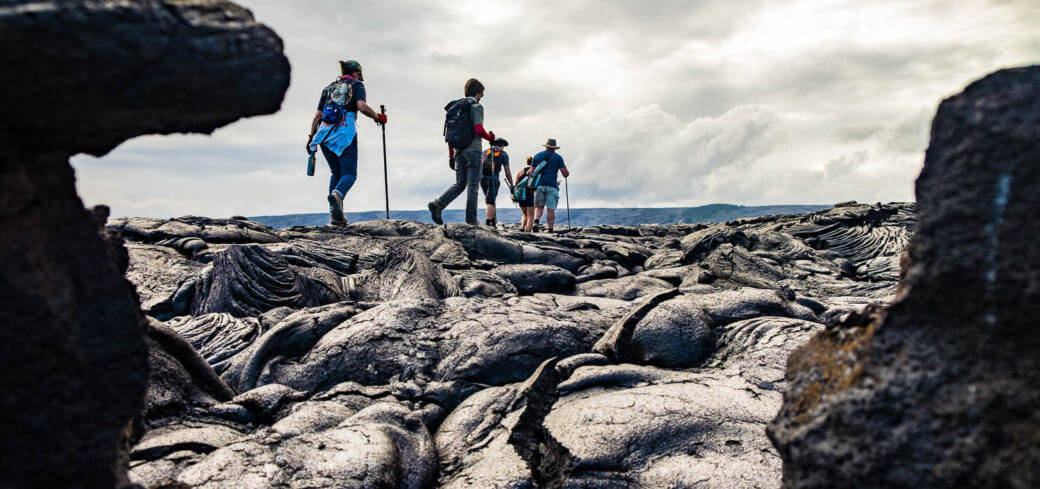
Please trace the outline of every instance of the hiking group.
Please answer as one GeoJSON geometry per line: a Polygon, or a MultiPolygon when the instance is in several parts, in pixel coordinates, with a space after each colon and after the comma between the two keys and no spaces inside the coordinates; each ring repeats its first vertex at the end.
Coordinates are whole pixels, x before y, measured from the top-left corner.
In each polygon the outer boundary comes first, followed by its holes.
{"type": "MultiPolygon", "coordinates": [[[[431,218],[438,225],[443,224],[442,211],[465,191],[466,195],[465,222],[477,226],[478,188],[485,195],[485,225],[497,226],[496,202],[504,172],[511,199],[519,204],[522,212],[521,230],[527,232],[541,231],[540,218],[545,214],[548,231],[553,233],[559,199],[559,173],[566,179],[570,174],[562,157],[556,152],[559,148],[555,139],[550,138],[544,145],[545,150],[527,158],[527,164],[514,177],[509,166],[509,157],[504,148],[510,144],[484,127],[485,113],[480,101],[484,97],[485,87],[479,80],[471,79],[464,84],[463,98],[451,101],[445,108],[444,136],[449,150],[449,166],[455,173],[455,181],[437,198],[427,204],[431,218]],[[483,140],[488,141],[490,149],[483,151],[483,140]]],[[[330,212],[330,224],[340,226],[348,223],[343,211],[343,200],[357,179],[357,113],[362,113],[383,127],[387,122],[387,114],[375,112],[368,104],[361,66],[356,60],[340,61],[341,75],[323,89],[310,128],[307,146],[309,156],[308,175],[313,175],[314,155],[320,149],[328,163],[331,173],[327,198],[330,212]]]]}

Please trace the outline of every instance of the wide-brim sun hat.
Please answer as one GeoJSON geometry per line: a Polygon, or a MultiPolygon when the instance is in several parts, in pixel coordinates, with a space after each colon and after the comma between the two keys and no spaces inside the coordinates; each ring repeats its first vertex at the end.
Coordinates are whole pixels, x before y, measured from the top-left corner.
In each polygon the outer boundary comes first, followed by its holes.
{"type": "Polygon", "coordinates": [[[549,149],[560,149],[560,146],[557,145],[557,140],[554,138],[548,138],[546,143],[543,146],[549,149]]]}
{"type": "Polygon", "coordinates": [[[509,145],[508,141],[502,138],[498,138],[492,142],[492,146],[503,147],[505,147],[509,145]]]}

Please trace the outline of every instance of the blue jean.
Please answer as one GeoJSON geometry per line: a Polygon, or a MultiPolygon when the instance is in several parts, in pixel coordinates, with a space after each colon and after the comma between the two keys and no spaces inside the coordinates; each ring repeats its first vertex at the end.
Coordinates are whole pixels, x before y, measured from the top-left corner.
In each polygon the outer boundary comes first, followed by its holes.
{"type": "Polygon", "coordinates": [[[333,190],[338,191],[341,196],[345,197],[350,189],[356,181],[357,175],[358,144],[356,135],[354,141],[339,155],[322,145],[321,149],[329,165],[331,172],[329,191],[330,195],[333,190]]]}

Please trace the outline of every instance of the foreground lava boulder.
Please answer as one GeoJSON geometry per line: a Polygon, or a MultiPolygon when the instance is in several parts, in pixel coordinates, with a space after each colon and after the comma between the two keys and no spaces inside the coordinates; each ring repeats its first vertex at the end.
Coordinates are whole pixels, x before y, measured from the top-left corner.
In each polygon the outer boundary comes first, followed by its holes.
{"type": "Polygon", "coordinates": [[[1034,240],[1040,229],[1040,66],[997,71],[943,102],[933,123],[931,141],[917,186],[919,225],[897,300],[887,311],[877,308],[852,316],[821,334],[791,356],[788,366],[789,387],[781,411],[768,430],[784,460],[784,488],[918,488],[923,487],[1028,488],[1040,486],[1040,327],[1040,250],[1034,240]]]}
{"type": "Polygon", "coordinates": [[[0,487],[113,487],[127,484],[125,447],[131,418],[142,409],[148,370],[144,322],[133,286],[123,278],[128,256],[118,239],[106,241],[99,232],[108,213],[89,214],[76,194],[69,156],[83,151],[100,156],[128,138],[148,133],[209,132],[240,117],[277,111],[289,81],[289,67],[279,38],[242,8],[220,0],[88,2],[60,1],[5,1],[0,11],[0,107],[0,298],[0,356],[4,361],[2,440],[0,444],[0,487]]]}

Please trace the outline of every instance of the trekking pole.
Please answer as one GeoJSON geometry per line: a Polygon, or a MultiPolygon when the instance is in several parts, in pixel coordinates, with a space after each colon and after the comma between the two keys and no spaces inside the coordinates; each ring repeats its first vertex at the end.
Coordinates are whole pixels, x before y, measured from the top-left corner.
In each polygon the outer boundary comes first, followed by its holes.
{"type": "MultiPolygon", "coordinates": [[[[388,188],[388,177],[386,143],[386,132],[385,123],[381,124],[382,128],[383,157],[384,161],[384,184],[386,208],[386,219],[390,219],[389,193],[388,188]]],[[[381,114],[385,114],[386,110],[385,105],[380,105],[381,114]]]]}
{"type": "Polygon", "coordinates": [[[569,178],[565,177],[565,195],[567,207],[568,231],[571,229],[570,204],[569,206],[569,186],[568,179],[569,178]]]}

